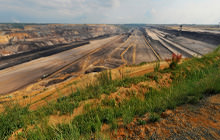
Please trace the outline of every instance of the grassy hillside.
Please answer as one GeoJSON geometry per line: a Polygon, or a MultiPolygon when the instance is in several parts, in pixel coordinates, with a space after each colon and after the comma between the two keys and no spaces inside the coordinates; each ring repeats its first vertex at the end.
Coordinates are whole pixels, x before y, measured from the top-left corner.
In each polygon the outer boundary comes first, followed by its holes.
{"type": "MultiPolygon", "coordinates": [[[[193,58],[173,67],[162,70],[159,70],[158,62],[155,66],[154,72],[136,77],[131,77],[127,76],[122,73],[120,79],[113,80],[110,71],[106,71],[99,74],[96,82],[76,91],[72,90],[69,96],[61,97],[55,102],[51,102],[35,111],[29,109],[29,106],[23,107],[16,104],[14,105],[6,105],[4,112],[0,114],[0,139],[16,138],[17,139],[32,139],[40,140],[63,139],[68,140],[77,139],[102,138],[109,139],[108,135],[112,131],[116,130],[119,125],[127,126],[135,117],[142,116],[146,114],[150,114],[150,121],[154,122],[159,120],[162,112],[163,112],[167,109],[173,109],[183,104],[195,104],[204,97],[215,94],[220,93],[220,49],[218,48],[213,52],[201,58],[193,58]],[[51,124],[51,116],[55,115],[61,118],[67,118],[67,116],[73,116],[80,107],[83,110],[72,118],[61,123],[51,124]]],[[[139,122],[143,124],[148,122],[139,122]]]]}

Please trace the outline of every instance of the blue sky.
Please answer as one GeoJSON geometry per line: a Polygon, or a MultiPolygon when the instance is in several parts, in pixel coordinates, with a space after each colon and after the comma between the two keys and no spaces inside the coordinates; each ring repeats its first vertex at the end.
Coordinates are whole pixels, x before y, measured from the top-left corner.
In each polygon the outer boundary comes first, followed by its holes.
{"type": "Polygon", "coordinates": [[[77,23],[75,24],[83,23],[81,24],[90,23],[106,23],[110,24],[121,23],[143,23],[166,24],[170,24],[174,23],[181,24],[217,24],[220,20],[220,0],[0,0],[0,23],[5,22],[14,22],[49,23],[77,23]]]}

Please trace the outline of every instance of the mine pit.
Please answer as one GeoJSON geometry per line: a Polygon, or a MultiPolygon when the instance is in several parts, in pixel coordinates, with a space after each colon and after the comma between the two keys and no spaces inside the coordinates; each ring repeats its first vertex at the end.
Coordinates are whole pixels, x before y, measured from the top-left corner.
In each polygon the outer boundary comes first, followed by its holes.
{"type": "Polygon", "coordinates": [[[180,33],[177,29],[171,29],[165,26],[154,26],[150,25],[132,26],[127,30],[122,30],[120,26],[112,25],[94,25],[90,26],[84,25],[78,25],[70,27],[66,26],[59,26],[55,28],[52,26],[39,26],[40,27],[27,31],[24,30],[25,36],[22,41],[22,38],[21,34],[10,34],[11,40],[8,40],[8,44],[4,42],[0,46],[0,95],[7,94],[20,89],[32,83],[34,83],[40,80],[48,80],[47,86],[48,86],[62,82],[69,78],[60,78],[66,75],[68,75],[76,77],[85,74],[104,71],[105,70],[117,68],[123,66],[137,65],[141,63],[146,63],[162,61],[171,58],[172,54],[182,54],[183,58],[196,57],[200,57],[214,50],[220,42],[220,33],[215,33],[206,31],[184,30],[180,33]],[[39,34],[36,34],[36,30],[38,30],[39,34]],[[4,52],[8,53],[6,57],[4,52]],[[17,40],[13,39],[17,37],[17,40]]]}

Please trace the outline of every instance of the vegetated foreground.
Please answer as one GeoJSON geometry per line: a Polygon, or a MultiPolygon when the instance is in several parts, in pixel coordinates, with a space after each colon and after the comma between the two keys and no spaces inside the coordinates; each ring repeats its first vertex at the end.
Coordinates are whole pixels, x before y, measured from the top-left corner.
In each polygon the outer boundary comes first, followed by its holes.
{"type": "Polygon", "coordinates": [[[129,76],[121,70],[119,78],[113,79],[111,71],[104,71],[97,75],[96,82],[89,84],[84,88],[73,89],[75,83],[70,83],[65,87],[70,89],[69,95],[63,96],[60,89],[56,90],[62,96],[55,101],[49,102],[44,106],[37,109],[30,109],[31,105],[24,106],[14,105],[5,106],[5,110],[0,116],[0,139],[66,139],[72,140],[73,139],[211,139],[220,139],[219,117],[220,113],[219,99],[220,87],[220,47],[216,51],[200,58],[194,58],[184,61],[178,65],[179,59],[179,55],[174,55],[169,68],[161,70],[159,63],[155,64],[153,72],[134,77],[129,76]]]}
{"type": "MultiPolygon", "coordinates": [[[[9,25],[2,25],[3,31],[2,38],[7,38],[0,46],[0,53],[3,57],[0,57],[0,95],[8,95],[13,92],[21,89],[28,88],[27,85],[41,81],[44,88],[48,88],[50,86],[84,74],[103,71],[104,70],[117,68],[126,65],[134,65],[158,61],[163,61],[171,57],[173,53],[178,54],[182,54],[182,58],[200,57],[214,50],[220,42],[220,33],[214,33],[206,30],[202,31],[188,31],[188,30],[180,32],[174,29],[166,27],[145,25],[134,25],[130,27],[116,25],[30,25],[24,26],[24,29],[11,29],[9,25]]],[[[39,90],[34,87],[32,90],[39,90]]]]}

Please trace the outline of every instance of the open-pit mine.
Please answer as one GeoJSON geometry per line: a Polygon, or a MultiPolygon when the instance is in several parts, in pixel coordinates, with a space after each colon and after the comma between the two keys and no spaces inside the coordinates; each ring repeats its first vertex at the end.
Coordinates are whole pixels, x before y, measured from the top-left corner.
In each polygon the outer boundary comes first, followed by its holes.
{"type": "Polygon", "coordinates": [[[185,26],[180,30],[179,26],[175,25],[90,25],[61,25],[57,24],[41,25],[21,25],[18,27],[11,24],[0,24],[0,94],[5,95],[25,87],[30,84],[45,80],[45,87],[62,82],[73,77],[77,77],[81,75],[129,65],[137,65],[143,63],[147,63],[166,60],[171,58],[172,54],[182,54],[183,58],[200,57],[214,50],[220,42],[220,32],[213,27],[193,26],[185,26]]]}

